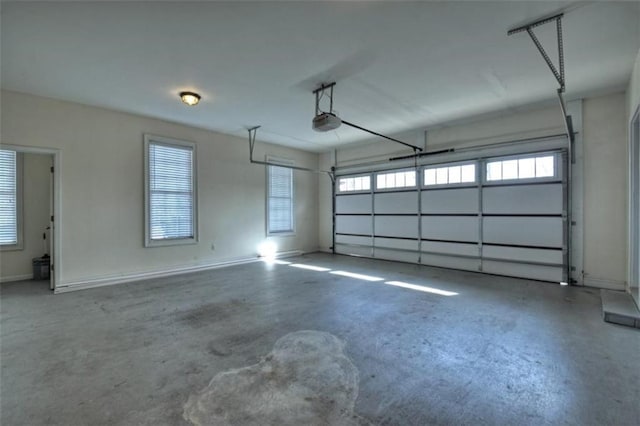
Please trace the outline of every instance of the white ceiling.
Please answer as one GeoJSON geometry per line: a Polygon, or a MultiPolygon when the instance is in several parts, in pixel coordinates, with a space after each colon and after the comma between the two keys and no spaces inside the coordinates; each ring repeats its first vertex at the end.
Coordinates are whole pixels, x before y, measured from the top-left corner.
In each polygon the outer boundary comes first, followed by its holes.
{"type": "MultiPolygon", "coordinates": [[[[510,109],[555,98],[557,83],[525,32],[507,37],[507,29],[559,10],[568,10],[563,20],[568,98],[626,87],[640,43],[640,2],[631,2],[413,2],[198,2],[194,3],[142,2],[2,3],[1,88],[120,110],[244,136],[248,125],[263,125],[257,139],[320,152],[334,146],[370,138],[366,133],[343,126],[334,132],[318,133],[310,130],[315,101],[311,91],[318,83],[337,80],[334,107],[342,118],[385,134],[423,128],[481,114],[510,109]],[[179,102],[177,92],[193,89],[203,96],[199,106],[189,108],[179,102]]],[[[555,25],[549,24],[535,30],[555,58],[555,25]]]]}

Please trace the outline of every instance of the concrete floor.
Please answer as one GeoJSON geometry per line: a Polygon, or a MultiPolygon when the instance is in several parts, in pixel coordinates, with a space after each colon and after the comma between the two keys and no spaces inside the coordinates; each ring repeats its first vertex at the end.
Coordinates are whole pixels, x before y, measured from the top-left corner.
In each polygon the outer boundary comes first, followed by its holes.
{"type": "MultiPolygon", "coordinates": [[[[284,265],[257,263],[192,274],[57,295],[53,295],[42,281],[13,283],[1,285],[1,424],[6,425],[103,425],[108,424],[187,425],[185,405],[222,391],[215,413],[234,418],[222,401],[242,399],[232,386],[211,389],[230,377],[225,372],[272,374],[274,361],[291,354],[279,351],[301,335],[300,330],[316,330],[342,364],[342,378],[348,388],[341,403],[351,418],[318,417],[316,423],[398,425],[452,424],[513,424],[640,425],[640,333],[634,329],[608,324],[601,319],[599,290],[557,285],[434,268],[349,257],[317,254],[286,260],[432,287],[459,293],[449,297],[284,265]]],[[[244,417],[240,424],[266,424],[273,420],[244,417]]],[[[198,422],[216,424],[201,413],[198,422]]]]}

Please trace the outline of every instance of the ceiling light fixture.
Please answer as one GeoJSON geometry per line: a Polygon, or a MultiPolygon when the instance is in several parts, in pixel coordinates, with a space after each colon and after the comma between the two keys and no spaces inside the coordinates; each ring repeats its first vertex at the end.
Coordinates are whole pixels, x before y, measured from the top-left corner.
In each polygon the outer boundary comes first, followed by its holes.
{"type": "Polygon", "coordinates": [[[201,98],[202,97],[198,94],[194,92],[188,92],[186,91],[179,94],[182,101],[184,103],[190,106],[194,106],[198,104],[201,98]]]}

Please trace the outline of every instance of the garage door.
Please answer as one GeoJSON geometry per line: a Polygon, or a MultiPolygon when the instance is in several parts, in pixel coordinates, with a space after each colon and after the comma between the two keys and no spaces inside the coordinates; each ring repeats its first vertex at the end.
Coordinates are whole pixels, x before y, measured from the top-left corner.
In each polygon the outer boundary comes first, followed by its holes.
{"type": "Polygon", "coordinates": [[[567,248],[566,215],[567,197],[565,171],[566,154],[562,151],[548,151],[437,164],[341,176],[337,177],[335,212],[335,249],[337,253],[355,255],[556,282],[567,281],[567,248]]]}

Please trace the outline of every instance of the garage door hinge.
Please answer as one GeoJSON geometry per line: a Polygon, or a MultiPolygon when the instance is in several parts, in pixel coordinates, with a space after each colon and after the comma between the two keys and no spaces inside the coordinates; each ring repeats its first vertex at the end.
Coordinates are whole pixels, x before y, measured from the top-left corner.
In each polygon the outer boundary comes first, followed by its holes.
{"type": "Polygon", "coordinates": [[[50,169],[51,173],[54,173],[54,168],[52,165],[50,169]]]}

